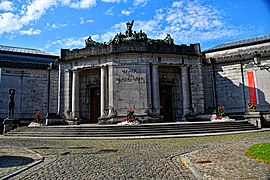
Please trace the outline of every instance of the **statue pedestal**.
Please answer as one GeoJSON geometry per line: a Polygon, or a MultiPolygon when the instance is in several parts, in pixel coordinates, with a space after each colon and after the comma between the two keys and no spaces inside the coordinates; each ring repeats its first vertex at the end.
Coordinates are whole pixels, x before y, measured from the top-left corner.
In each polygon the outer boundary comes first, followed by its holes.
{"type": "Polygon", "coordinates": [[[6,118],[5,120],[4,118],[3,126],[4,124],[3,134],[5,135],[7,132],[16,128],[19,126],[20,122],[18,119],[12,118],[6,118]]]}
{"type": "Polygon", "coordinates": [[[246,112],[244,116],[245,120],[247,120],[247,121],[255,126],[259,127],[257,128],[262,128],[261,121],[261,116],[260,112],[246,112]]]}

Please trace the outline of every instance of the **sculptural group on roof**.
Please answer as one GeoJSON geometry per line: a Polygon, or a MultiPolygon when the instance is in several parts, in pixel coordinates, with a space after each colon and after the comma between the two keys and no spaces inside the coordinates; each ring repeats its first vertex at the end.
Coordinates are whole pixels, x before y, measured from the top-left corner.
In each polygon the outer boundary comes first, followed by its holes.
{"type": "Polygon", "coordinates": [[[134,24],[134,20],[131,21],[126,23],[127,28],[124,35],[121,32],[116,34],[115,37],[108,42],[106,43],[100,43],[93,40],[92,39],[90,35],[85,41],[85,43],[86,47],[99,46],[106,46],[112,44],[116,44],[124,42],[128,43],[131,42],[145,42],[151,44],[156,44],[160,45],[164,44],[173,45],[174,43],[174,41],[170,35],[171,34],[167,34],[167,37],[164,39],[158,39],[156,40],[148,38],[146,33],[145,33],[141,30],[138,32],[132,30],[133,24],[134,24]]]}

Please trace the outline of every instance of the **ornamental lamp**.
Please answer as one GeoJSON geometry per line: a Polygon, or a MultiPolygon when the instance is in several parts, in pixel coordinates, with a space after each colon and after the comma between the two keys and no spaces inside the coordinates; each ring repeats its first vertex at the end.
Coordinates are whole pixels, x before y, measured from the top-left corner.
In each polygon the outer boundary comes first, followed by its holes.
{"type": "Polygon", "coordinates": [[[260,65],[261,63],[261,54],[259,54],[256,50],[253,54],[253,61],[255,65],[260,65]]]}

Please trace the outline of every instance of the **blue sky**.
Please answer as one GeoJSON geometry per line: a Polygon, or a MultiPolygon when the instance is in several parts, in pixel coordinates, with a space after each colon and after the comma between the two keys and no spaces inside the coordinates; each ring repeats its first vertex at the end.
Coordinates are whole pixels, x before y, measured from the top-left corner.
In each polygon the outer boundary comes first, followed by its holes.
{"type": "Polygon", "coordinates": [[[248,38],[266,34],[270,34],[270,0],[0,0],[0,44],[3,45],[32,48],[39,49],[59,56],[61,48],[66,48],[71,49],[84,47],[84,39],[90,35],[95,40],[101,42],[106,42],[113,38],[116,33],[125,31],[127,21],[135,20],[133,30],[137,31],[142,30],[147,34],[149,38],[158,39],[164,39],[167,33],[170,33],[176,44],[183,44],[200,43],[202,51],[225,42],[248,38]]]}

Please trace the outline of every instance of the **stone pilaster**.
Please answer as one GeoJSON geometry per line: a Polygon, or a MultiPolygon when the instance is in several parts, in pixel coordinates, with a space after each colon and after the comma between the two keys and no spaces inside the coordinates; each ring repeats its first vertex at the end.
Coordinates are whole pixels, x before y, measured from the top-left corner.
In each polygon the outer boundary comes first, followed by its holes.
{"type": "Polygon", "coordinates": [[[57,114],[59,114],[60,116],[61,110],[61,94],[62,96],[61,91],[61,83],[63,76],[62,78],[61,65],[59,65],[58,80],[58,99],[57,110],[57,114]]]}
{"type": "Polygon", "coordinates": [[[100,96],[101,100],[101,117],[106,116],[105,111],[108,107],[107,106],[108,102],[107,104],[108,94],[107,96],[108,92],[108,85],[107,87],[108,81],[108,70],[107,66],[102,66],[100,67],[101,73],[101,92],[100,96]]]}
{"type": "Polygon", "coordinates": [[[157,114],[160,114],[160,101],[159,84],[159,80],[158,65],[154,64],[152,66],[152,87],[153,93],[152,91],[153,99],[153,106],[155,109],[157,114]]]}
{"type": "Polygon", "coordinates": [[[189,115],[190,111],[190,86],[189,81],[188,68],[187,66],[183,66],[181,69],[182,86],[183,105],[183,116],[189,115]]]}
{"type": "Polygon", "coordinates": [[[73,70],[72,83],[72,115],[74,118],[79,116],[79,72],[77,70],[73,70]]]}

